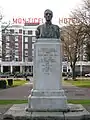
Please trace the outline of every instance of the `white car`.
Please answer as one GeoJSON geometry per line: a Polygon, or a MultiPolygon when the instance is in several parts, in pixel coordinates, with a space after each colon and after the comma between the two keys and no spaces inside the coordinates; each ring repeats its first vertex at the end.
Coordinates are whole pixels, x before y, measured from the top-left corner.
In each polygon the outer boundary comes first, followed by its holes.
{"type": "Polygon", "coordinates": [[[85,77],[90,77],[90,73],[86,74],[85,73],[85,77]]]}

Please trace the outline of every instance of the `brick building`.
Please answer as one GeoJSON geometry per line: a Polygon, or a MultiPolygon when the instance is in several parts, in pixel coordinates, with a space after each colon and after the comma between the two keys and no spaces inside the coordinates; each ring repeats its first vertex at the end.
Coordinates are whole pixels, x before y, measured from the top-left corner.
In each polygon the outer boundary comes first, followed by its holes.
{"type": "MultiPolygon", "coordinates": [[[[1,56],[0,69],[1,72],[9,72],[10,70],[11,74],[13,72],[23,72],[27,71],[32,72],[33,70],[33,56],[34,44],[33,44],[35,41],[35,33],[36,29],[39,24],[37,23],[31,23],[29,24],[27,23],[23,25],[17,24],[9,25],[5,30],[3,29],[7,26],[2,24],[1,28],[2,30],[2,36],[1,34],[2,38],[2,46],[0,46],[1,49],[2,47],[2,55],[0,55],[1,56]]],[[[81,67],[83,72],[84,70],[86,73],[90,72],[90,62],[83,61],[83,59],[82,60],[77,62],[76,65],[76,71],[80,72],[81,67]]],[[[62,72],[67,72],[69,68],[71,72],[71,70],[69,62],[67,60],[67,56],[66,58],[64,51],[62,54],[62,61],[63,59],[62,66],[62,72]]],[[[82,57],[83,58],[86,55],[83,55],[82,57]]]]}
{"type": "Polygon", "coordinates": [[[17,69],[15,70],[22,72],[22,70],[27,70],[27,66],[30,72],[31,70],[32,72],[33,52],[34,47],[33,43],[35,42],[35,32],[37,25],[40,25],[38,24],[33,23],[29,24],[27,23],[23,25],[14,25],[16,24],[8,26],[7,29],[3,29],[5,28],[5,25],[3,25],[1,26],[2,30],[2,57],[1,72],[9,72],[7,71],[13,72],[13,64],[15,69],[15,65],[17,69]]]}

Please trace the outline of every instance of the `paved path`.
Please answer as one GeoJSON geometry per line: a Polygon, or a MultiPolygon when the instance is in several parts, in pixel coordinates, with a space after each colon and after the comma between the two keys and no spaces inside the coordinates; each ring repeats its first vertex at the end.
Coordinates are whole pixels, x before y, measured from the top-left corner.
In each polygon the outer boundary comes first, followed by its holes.
{"type": "MultiPolygon", "coordinates": [[[[3,99],[26,99],[27,101],[28,96],[30,93],[33,85],[32,84],[31,82],[30,84],[26,84],[22,86],[15,87],[6,89],[0,90],[0,100],[3,99]]],[[[65,94],[67,97],[67,99],[90,99],[90,88],[80,88],[72,85],[68,83],[66,85],[64,82],[63,89],[65,90],[65,94]]]]}
{"type": "Polygon", "coordinates": [[[67,97],[67,99],[90,99],[90,88],[84,88],[78,87],[71,85],[64,85],[63,88],[65,92],[65,94],[67,97]]]}
{"type": "Polygon", "coordinates": [[[15,99],[13,100],[18,99],[27,99],[28,95],[29,95],[32,88],[32,84],[24,84],[26,85],[15,87],[9,88],[0,90],[0,100],[5,99],[15,99]]]}

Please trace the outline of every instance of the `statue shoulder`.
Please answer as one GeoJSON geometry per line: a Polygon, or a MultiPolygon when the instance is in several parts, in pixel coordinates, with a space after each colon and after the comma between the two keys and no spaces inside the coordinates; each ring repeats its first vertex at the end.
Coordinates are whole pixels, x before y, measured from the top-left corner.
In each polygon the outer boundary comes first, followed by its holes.
{"type": "Polygon", "coordinates": [[[41,31],[44,26],[44,24],[40,25],[39,25],[36,30],[35,32],[37,40],[40,36],[41,31]]]}
{"type": "Polygon", "coordinates": [[[37,27],[37,30],[40,30],[43,26],[44,28],[44,24],[40,25],[37,27]]]}
{"type": "Polygon", "coordinates": [[[56,29],[60,29],[58,25],[54,25],[54,26],[56,29]]]}
{"type": "Polygon", "coordinates": [[[60,27],[58,25],[54,25],[54,29],[56,32],[58,40],[60,37],[60,27]]]}
{"type": "Polygon", "coordinates": [[[53,25],[53,26],[55,30],[55,31],[60,32],[60,27],[57,25],[53,25]]]}

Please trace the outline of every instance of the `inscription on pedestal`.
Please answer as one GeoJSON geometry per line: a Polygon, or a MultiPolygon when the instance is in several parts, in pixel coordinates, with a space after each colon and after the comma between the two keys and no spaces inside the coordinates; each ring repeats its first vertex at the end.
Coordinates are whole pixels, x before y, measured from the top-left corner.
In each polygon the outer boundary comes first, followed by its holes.
{"type": "Polygon", "coordinates": [[[58,51],[54,48],[39,48],[38,51],[38,56],[39,58],[38,63],[40,66],[42,70],[43,74],[45,74],[50,75],[53,71],[55,68],[55,64],[57,64],[56,58],[58,55],[58,51]]]}

